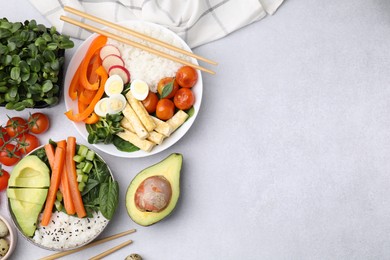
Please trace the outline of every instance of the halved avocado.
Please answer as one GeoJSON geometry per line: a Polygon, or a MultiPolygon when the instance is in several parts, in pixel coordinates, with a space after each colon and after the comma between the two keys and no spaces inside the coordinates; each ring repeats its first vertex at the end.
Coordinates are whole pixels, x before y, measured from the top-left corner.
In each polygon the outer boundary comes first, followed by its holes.
{"type": "MultiPolygon", "coordinates": [[[[129,215],[133,221],[142,226],[148,226],[160,221],[169,215],[174,209],[180,196],[180,174],[183,158],[181,154],[173,153],[160,162],[145,169],[138,173],[131,182],[127,190],[126,197],[126,207],[129,215]],[[170,199],[166,200],[160,196],[155,196],[149,199],[153,202],[159,201],[153,206],[157,206],[158,209],[154,210],[150,210],[146,207],[142,206],[138,201],[138,194],[144,190],[144,186],[145,180],[152,180],[155,179],[164,187],[169,186],[171,191],[169,195],[170,199]],[[161,200],[166,201],[166,205],[161,205],[161,200]]],[[[153,187],[151,185],[151,190],[159,190],[159,188],[153,187]]],[[[146,193],[145,197],[149,198],[146,193]]]]}
{"type": "Polygon", "coordinates": [[[32,203],[41,204],[45,202],[48,193],[48,189],[46,188],[8,188],[7,191],[7,196],[9,199],[13,199],[18,200],[24,202],[28,202],[32,203]]]}
{"type": "Polygon", "coordinates": [[[50,171],[47,165],[35,155],[30,155],[23,158],[13,169],[8,183],[8,187],[38,188],[45,188],[49,187],[50,183],[50,171]]]}
{"type": "Polygon", "coordinates": [[[10,205],[10,206],[20,228],[24,235],[31,237],[34,235],[37,225],[37,223],[38,217],[43,207],[43,204],[39,204],[12,199],[9,199],[10,205]]]}
{"type": "Polygon", "coordinates": [[[23,158],[13,169],[8,184],[7,193],[8,199],[9,197],[10,208],[22,232],[27,236],[32,236],[35,232],[39,215],[47,198],[48,188],[50,184],[50,171],[47,165],[35,155],[30,155],[23,158]]]}

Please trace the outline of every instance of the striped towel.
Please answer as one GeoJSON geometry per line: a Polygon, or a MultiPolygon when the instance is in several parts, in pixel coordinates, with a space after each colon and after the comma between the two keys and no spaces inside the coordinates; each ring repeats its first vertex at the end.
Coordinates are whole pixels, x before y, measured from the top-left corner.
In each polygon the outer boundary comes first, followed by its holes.
{"type": "MultiPolygon", "coordinates": [[[[91,33],[75,26],[61,21],[59,17],[65,14],[63,7],[68,6],[81,10],[95,16],[114,22],[118,22],[126,20],[141,20],[155,23],[163,26],[173,31],[186,41],[191,48],[219,39],[240,28],[257,21],[275,12],[284,0],[174,0],[49,0],[29,0],[44,17],[61,32],[75,38],[84,39],[88,37],[91,33]]],[[[97,27],[102,27],[92,22],[87,22],[97,27]]],[[[68,14],[66,15],[72,18],[72,15],[68,14]]]]}

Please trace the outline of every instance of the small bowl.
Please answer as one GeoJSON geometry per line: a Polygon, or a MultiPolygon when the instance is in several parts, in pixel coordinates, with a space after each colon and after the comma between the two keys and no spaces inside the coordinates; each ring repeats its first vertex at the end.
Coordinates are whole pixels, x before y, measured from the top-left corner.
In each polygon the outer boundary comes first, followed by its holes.
{"type": "Polygon", "coordinates": [[[4,257],[0,257],[1,260],[5,260],[10,258],[14,251],[16,246],[18,237],[15,228],[7,218],[1,215],[0,216],[0,220],[4,222],[8,229],[8,235],[4,237],[8,242],[9,243],[9,247],[8,251],[4,257]]]}

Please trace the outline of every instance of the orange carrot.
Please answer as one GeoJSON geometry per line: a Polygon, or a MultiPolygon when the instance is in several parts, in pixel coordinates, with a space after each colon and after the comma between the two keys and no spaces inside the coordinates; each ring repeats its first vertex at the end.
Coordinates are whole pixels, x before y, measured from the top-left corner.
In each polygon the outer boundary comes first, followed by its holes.
{"type": "Polygon", "coordinates": [[[46,227],[49,223],[52,214],[52,210],[56,199],[56,196],[61,178],[61,174],[63,170],[65,158],[65,151],[61,148],[57,147],[55,154],[50,184],[46,201],[45,207],[43,212],[43,216],[41,220],[41,225],[46,227]]]}
{"type": "Polygon", "coordinates": [[[92,101],[84,111],[78,114],[74,115],[72,110],[68,110],[65,114],[70,120],[78,122],[85,120],[93,111],[96,104],[101,98],[103,96],[104,92],[104,85],[108,78],[108,75],[104,68],[101,65],[96,71],[97,74],[101,77],[100,84],[100,85],[97,92],[92,101]]]}
{"type": "MultiPolygon", "coordinates": [[[[71,195],[70,187],[68,177],[66,163],[67,163],[65,158],[65,166],[61,175],[60,190],[63,196],[63,200],[65,211],[66,209],[67,214],[71,215],[75,214],[75,209],[71,195]]],[[[58,147],[66,151],[66,147],[67,145],[65,140],[61,140],[58,144],[57,143],[58,147]]]]}
{"type": "Polygon", "coordinates": [[[68,178],[70,186],[72,200],[73,200],[76,212],[78,217],[81,218],[86,216],[86,213],[82,199],[81,194],[78,188],[77,176],[76,171],[75,161],[73,159],[74,156],[76,151],[76,138],[74,137],[68,137],[67,141],[66,158],[66,163],[68,178]]]}
{"type": "Polygon", "coordinates": [[[44,146],[44,147],[46,154],[47,157],[49,162],[50,167],[52,170],[54,166],[54,162],[55,154],[53,146],[49,143],[45,145],[44,146]]]}

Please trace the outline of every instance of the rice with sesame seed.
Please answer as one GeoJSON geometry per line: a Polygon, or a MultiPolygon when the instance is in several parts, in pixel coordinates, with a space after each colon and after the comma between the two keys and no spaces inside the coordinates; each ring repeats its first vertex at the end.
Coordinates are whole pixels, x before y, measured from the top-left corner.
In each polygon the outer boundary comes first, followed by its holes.
{"type": "MultiPolygon", "coordinates": [[[[81,218],[70,216],[65,213],[56,211],[52,214],[51,221],[47,226],[38,225],[32,240],[39,245],[54,250],[64,250],[79,247],[91,241],[100,234],[100,233],[108,223],[108,221],[100,212],[94,213],[92,218],[81,218]]],[[[41,213],[39,223],[41,219],[42,215],[41,213]]]]}

